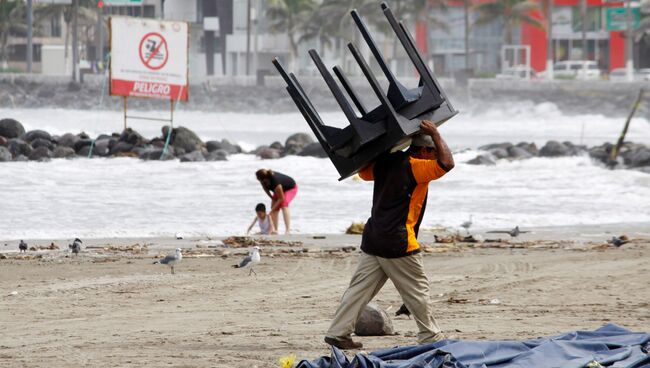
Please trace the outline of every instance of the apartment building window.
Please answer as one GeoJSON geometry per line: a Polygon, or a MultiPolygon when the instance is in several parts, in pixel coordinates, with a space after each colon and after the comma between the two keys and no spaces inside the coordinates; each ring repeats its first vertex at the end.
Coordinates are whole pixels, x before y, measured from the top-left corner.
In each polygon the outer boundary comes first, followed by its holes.
{"type": "Polygon", "coordinates": [[[60,37],[62,36],[62,32],[61,15],[59,14],[55,14],[50,20],[50,37],[60,37]]]}
{"type": "Polygon", "coordinates": [[[110,6],[107,11],[109,14],[116,15],[123,15],[135,17],[143,17],[143,13],[145,18],[155,18],[155,5],[146,5],[144,6],[110,6]]]}
{"type": "MultiPolygon", "coordinates": [[[[594,31],[598,31],[602,29],[602,8],[594,6],[587,8],[586,17],[586,30],[590,32],[594,31]]],[[[580,8],[579,6],[573,6],[572,9],[572,28],[574,32],[582,32],[582,20],[580,8]]]]}

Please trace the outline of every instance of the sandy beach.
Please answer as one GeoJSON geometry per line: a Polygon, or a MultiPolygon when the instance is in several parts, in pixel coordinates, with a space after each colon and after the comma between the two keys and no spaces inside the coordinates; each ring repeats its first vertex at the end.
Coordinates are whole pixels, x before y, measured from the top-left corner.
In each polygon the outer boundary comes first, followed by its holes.
{"type": "MultiPolygon", "coordinates": [[[[79,257],[71,257],[66,250],[43,250],[22,255],[6,251],[0,262],[0,325],[4,326],[0,339],[0,367],[135,367],[146,366],[195,367],[277,367],[279,358],[293,352],[301,359],[313,359],[329,353],[322,337],[357,261],[358,250],[340,248],[359,245],[359,236],[349,235],[307,236],[275,237],[277,247],[262,246],[262,263],[256,268],[257,276],[248,276],[248,271],[231,268],[248,248],[223,248],[219,239],[115,239],[89,240],[79,257]],[[183,247],[185,257],[172,276],[167,267],[151,263],[174,247],[183,247]]],[[[537,234],[502,242],[433,244],[432,233],[423,234],[425,261],[440,324],[450,333],[462,339],[525,339],[579,329],[593,329],[611,322],[636,331],[650,331],[650,291],[645,282],[650,274],[650,239],[634,235],[631,242],[619,248],[588,238],[579,230],[570,240],[554,240],[540,230],[537,234]]],[[[364,351],[415,343],[416,323],[402,316],[393,320],[398,336],[363,337],[364,351]]],[[[392,315],[402,300],[389,282],[375,300],[392,315]]],[[[13,249],[16,242],[2,242],[6,249],[13,249]]]]}

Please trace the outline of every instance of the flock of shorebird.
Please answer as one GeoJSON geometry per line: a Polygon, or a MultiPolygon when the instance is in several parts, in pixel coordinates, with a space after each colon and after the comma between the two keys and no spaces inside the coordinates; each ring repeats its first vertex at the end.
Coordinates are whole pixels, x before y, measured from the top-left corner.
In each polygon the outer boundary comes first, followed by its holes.
{"type": "MultiPolygon", "coordinates": [[[[260,251],[260,247],[254,246],[249,254],[237,264],[232,266],[234,268],[249,268],[249,277],[253,272],[256,276],[257,274],[254,270],[254,266],[261,261],[260,251]]],[[[169,266],[173,275],[174,273],[174,268],[177,264],[181,262],[182,258],[182,252],[181,248],[176,248],[175,253],[168,255],[162,259],[154,262],[154,264],[161,264],[169,266]]]]}
{"type": "MultiPolygon", "coordinates": [[[[241,260],[238,264],[232,265],[233,268],[249,268],[249,276],[252,274],[258,275],[254,270],[254,266],[261,262],[260,249],[258,246],[254,246],[247,256],[241,260]]],[[[172,274],[175,273],[174,267],[180,263],[183,257],[181,248],[176,248],[175,252],[166,256],[163,258],[154,262],[154,264],[161,264],[169,266],[172,274]]],[[[521,234],[530,232],[520,230],[519,226],[515,226],[512,230],[503,230],[489,231],[486,233],[500,233],[509,234],[511,238],[517,237],[521,234]]],[[[618,237],[614,236],[606,242],[617,247],[619,247],[629,242],[629,239],[625,235],[618,237]]],[[[75,238],[73,242],[68,246],[72,254],[77,255],[80,253],[83,242],[79,238],[75,238]]],[[[460,227],[464,228],[468,235],[471,233],[469,231],[473,224],[473,217],[471,214],[469,219],[461,224],[460,227]]],[[[28,245],[24,240],[20,240],[19,247],[19,252],[23,253],[28,250],[28,245]]],[[[404,314],[409,315],[408,309],[404,305],[398,310],[396,315],[404,314]]],[[[178,239],[182,239],[182,237],[177,236],[178,239]]]]}
{"type": "MultiPolygon", "coordinates": [[[[250,253],[237,264],[232,266],[234,268],[249,268],[249,276],[252,274],[258,275],[254,270],[255,265],[261,262],[260,247],[255,246],[251,249],[250,253]]],[[[175,273],[174,267],[180,263],[183,257],[181,248],[176,248],[175,252],[166,256],[163,258],[152,263],[155,264],[161,264],[169,266],[172,274],[175,273]]],[[[73,242],[67,246],[73,255],[77,256],[80,252],[82,247],[82,240],[76,237],[73,242]]],[[[19,243],[19,253],[25,253],[28,249],[28,245],[22,238],[19,243]]]]}
{"type": "MultiPolygon", "coordinates": [[[[513,229],[509,230],[503,230],[489,231],[486,233],[501,233],[508,234],[512,237],[517,237],[521,234],[523,233],[527,233],[530,231],[520,231],[519,226],[515,226],[513,229]]],[[[460,227],[464,228],[467,234],[469,235],[469,229],[472,227],[473,223],[473,215],[470,215],[469,219],[461,224],[460,227]]]]}

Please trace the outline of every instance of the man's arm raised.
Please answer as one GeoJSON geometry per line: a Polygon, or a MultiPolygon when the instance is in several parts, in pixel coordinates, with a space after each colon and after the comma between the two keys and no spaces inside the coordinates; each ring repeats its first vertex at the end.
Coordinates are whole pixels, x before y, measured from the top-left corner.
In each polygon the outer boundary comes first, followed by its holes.
{"type": "Polygon", "coordinates": [[[455,165],[452,153],[446,143],[441,136],[435,124],[428,120],[424,120],[421,124],[421,129],[422,133],[429,135],[433,141],[436,146],[438,158],[438,162],[446,171],[450,171],[455,165]]]}

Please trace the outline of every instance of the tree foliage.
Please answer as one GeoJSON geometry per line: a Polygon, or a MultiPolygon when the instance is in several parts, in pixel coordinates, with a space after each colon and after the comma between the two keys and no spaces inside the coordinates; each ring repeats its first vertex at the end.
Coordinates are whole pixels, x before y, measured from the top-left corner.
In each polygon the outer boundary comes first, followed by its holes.
{"type": "Polygon", "coordinates": [[[541,10],[539,3],[533,0],[497,0],[499,1],[488,2],[479,4],[473,7],[473,10],[477,12],[478,16],[475,22],[476,25],[485,25],[502,19],[504,24],[504,40],[505,44],[513,44],[513,32],[515,27],[523,23],[531,25],[538,28],[543,29],[545,25],[538,19],[534,18],[531,14],[535,11],[541,10]]]}

